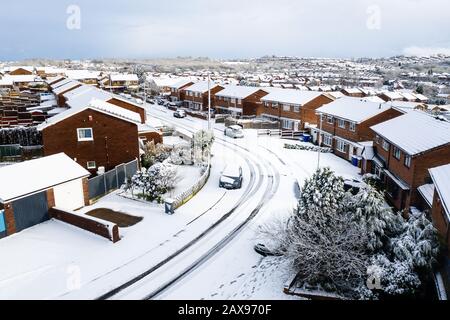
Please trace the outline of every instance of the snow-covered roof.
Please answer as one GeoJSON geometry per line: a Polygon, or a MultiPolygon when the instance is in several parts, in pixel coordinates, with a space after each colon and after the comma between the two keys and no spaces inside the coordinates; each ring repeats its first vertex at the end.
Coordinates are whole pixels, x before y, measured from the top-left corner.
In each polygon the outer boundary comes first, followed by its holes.
{"type": "Polygon", "coordinates": [[[55,77],[47,78],[46,83],[48,84],[52,84],[56,83],[60,81],[63,81],[61,80],[66,78],[63,76],[57,76],[55,77]]]}
{"type": "Polygon", "coordinates": [[[437,192],[438,192],[440,198],[444,208],[447,214],[448,219],[450,222],[450,164],[446,165],[435,168],[429,170],[437,192]]]}
{"type": "Polygon", "coordinates": [[[231,85],[229,86],[225,86],[224,89],[217,93],[216,96],[240,99],[244,99],[251,95],[252,95],[261,90],[265,91],[261,88],[257,87],[241,86],[237,86],[231,85]]]}
{"type": "Polygon", "coordinates": [[[4,203],[10,202],[25,196],[44,191],[60,184],[89,176],[90,173],[63,153],[28,161],[0,168],[0,180],[7,183],[0,183],[0,201],[4,203]]]}
{"type": "Polygon", "coordinates": [[[79,113],[87,109],[91,109],[126,121],[131,122],[138,124],[141,122],[141,118],[139,114],[117,106],[104,101],[99,99],[93,98],[89,103],[84,106],[75,108],[73,107],[66,110],[53,117],[46,119],[46,121],[36,127],[40,131],[64,120],[75,114],[79,113]]]}
{"type": "Polygon", "coordinates": [[[84,107],[89,104],[92,99],[99,99],[105,101],[112,99],[112,94],[102,90],[93,87],[91,88],[93,89],[82,92],[75,96],[69,99],[66,103],[69,107],[74,108],[79,108],[84,107]]]}
{"type": "Polygon", "coordinates": [[[65,84],[54,89],[53,92],[56,95],[58,95],[64,92],[72,89],[76,87],[81,85],[81,83],[77,81],[73,80],[71,80],[71,81],[65,84]]]}
{"type": "Polygon", "coordinates": [[[3,76],[3,79],[7,79],[12,82],[15,83],[35,82],[39,82],[43,80],[38,76],[34,75],[8,75],[10,74],[3,76]]]}
{"type": "Polygon", "coordinates": [[[67,70],[65,73],[68,78],[75,80],[93,79],[97,79],[99,77],[100,73],[101,72],[96,71],[82,70],[67,70]]]}
{"type": "Polygon", "coordinates": [[[79,87],[63,94],[64,97],[68,100],[72,99],[82,94],[86,93],[90,91],[97,90],[95,87],[87,85],[83,85],[79,87]]]}
{"type": "Polygon", "coordinates": [[[364,92],[357,88],[346,88],[342,90],[350,94],[359,94],[364,92]]]}
{"type": "Polygon", "coordinates": [[[317,112],[329,115],[335,117],[352,121],[356,123],[360,123],[365,121],[390,109],[391,109],[391,106],[387,104],[373,102],[368,100],[364,98],[344,97],[332,102],[317,109],[317,112]]]}
{"type": "Polygon", "coordinates": [[[115,82],[116,81],[134,81],[138,82],[139,80],[138,76],[135,74],[111,74],[110,77],[111,81],[115,82]]]}
{"type": "Polygon", "coordinates": [[[403,97],[400,93],[396,92],[385,91],[381,94],[383,94],[389,98],[389,99],[394,100],[399,99],[403,99],[403,97]]]}
{"type": "Polygon", "coordinates": [[[170,84],[170,88],[175,89],[179,89],[192,83],[193,83],[193,81],[189,79],[182,79],[171,85],[170,84]]]}
{"type": "Polygon", "coordinates": [[[65,78],[65,79],[52,84],[51,86],[50,84],[51,89],[54,90],[61,86],[66,85],[64,84],[70,83],[75,80],[65,78]]]}
{"type": "Polygon", "coordinates": [[[435,189],[434,184],[425,184],[427,185],[420,186],[418,189],[419,192],[426,201],[430,207],[431,207],[433,203],[434,193],[435,189]]]}
{"type": "Polygon", "coordinates": [[[404,115],[371,127],[372,130],[408,154],[412,156],[422,153],[440,146],[445,145],[450,143],[450,122],[439,120],[428,114],[417,110],[412,110],[404,115]]]}
{"type": "Polygon", "coordinates": [[[287,89],[271,88],[269,90],[269,94],[261,99],[263,101],[278,102],[278,103],[299,105],[301,106],[311,101],[320,96],[325,94],[324,92],[308,91],[304,91],[292,89],[287,89]]]}
{"type": "MultiPolygon", "coordinates": [[[[202,94],[208,91],[208,81],[201,81],[203,82],[198,82],[184,89],[187,91],[196,92],[202,93],[202,94]]],[[[212,81],[211,80],[209,85],[211,90],[212,89],[213,89],[219,85],[212,81]]]]}

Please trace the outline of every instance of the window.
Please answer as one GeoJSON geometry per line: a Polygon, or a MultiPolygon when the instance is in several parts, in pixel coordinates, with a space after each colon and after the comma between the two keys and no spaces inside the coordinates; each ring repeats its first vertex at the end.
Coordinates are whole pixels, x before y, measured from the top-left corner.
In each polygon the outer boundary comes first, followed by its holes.
{"type": "Polygon", "coordinates": [[[346,143],[344,141],[338,140],[337,139],[337,143],[336,146],[337,150],[343,153],[347,152],[346,151],[346,143]]]}
{"type": "Polygon", "coordinates": [[[294,106],[294,112],[299,113],[300,111],[300,107],[298,106],[294,106]]]}
{"type": "Polygon", "coordinates": [[[87,169],[95,169],[97,168],[96,163],[95,161],[88,161],[87,164],[87,169]]]}
{"type": "Polygon", "coordinates": [[[356,123],[352,122],[350,122],[349,126],[349,130],[353,132],[357,131],[356,130],[356,123]]]}
{"type": "Polygon", "coordinates": [[[78,139],[78,141],[93,141],[93,132],[92,128],[79,128],[81,129],[77,129],[78,139]]]}
{"type": "Polygon", "coordinates": [[[333,139],[331,135],[324,135],[324,145],[328,146],[332,146],[332,141],[333,139]]]}
{"type": "Polygon", "coordinates": [[[340,128],[344,128],[345,130],[346,126],[345,125],[345,121],[340,119],[338,121],[338,125],[340,128]]]}
{"type": "Polygon", "coordinates": [[[274,102],[272,104],[273,109],[274,108],[278,108],[278,103],[274,102]]]}
{"type": "Polygon", "coordinates": [[[406,167],[410,168],[411,166],[411,160],[412,160],[411,156],[405,155],[405,159],[404,163],[406,167]]]}
{"type": "Polygon", "coordinates": [[[379,135],[376,135],[375,140],[376,144],[378,144],[379,146],[380,142],[381,139],[379,135]]]}
{"type": "Polygon", "coordinates": [[[333,124],[333,117],[332,116],[328,116],[327,118],[327,122],[330,124],[333,124]]]}
{"type": "Polygon", "coordinates": [[[284,111],[288,112],[291,111],[291,106],[286,104],[284,105],[283,106],[283,111],[284,111]]]}
{"type": "Polygon", "coordinates": [[[396,147],[394,147],[394,157],[399,160],[400,160],[401,156],[401,150],[396,147]]]}
{"type": "Polygon", "coordinates": [[[383,142],[382,146],[385,151],[389,151],[390,146],[388,142],[385,140],[383,140],[383,142]]]}
{"type": "Polygon", "coordinates": [[[239,105],[242,104],[242,99],[238,99],[237,102],[239,105]]]}

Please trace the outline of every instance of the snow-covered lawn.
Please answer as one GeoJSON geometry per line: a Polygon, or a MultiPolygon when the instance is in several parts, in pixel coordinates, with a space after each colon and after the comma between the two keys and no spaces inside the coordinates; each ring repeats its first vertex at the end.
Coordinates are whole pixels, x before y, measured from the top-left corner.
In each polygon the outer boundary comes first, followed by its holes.
{"type": "Polygon", "coordinates": [[[174,197],[180,194],[189,189],[198,182],[202,175],[202,171],[200,167],[196,166],[189,166],[177,166],[177,175],[175,188],[169,192],[166,196],[170,197],[174,197]]]}

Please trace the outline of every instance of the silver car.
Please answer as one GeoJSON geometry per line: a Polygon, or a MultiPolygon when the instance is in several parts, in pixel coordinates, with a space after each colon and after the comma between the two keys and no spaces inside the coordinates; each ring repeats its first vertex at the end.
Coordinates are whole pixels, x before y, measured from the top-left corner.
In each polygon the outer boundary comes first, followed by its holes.
{"type": "Polygon", "coordinates": [[[225,135],[231,138],[237,139],[238,138],[244,138],[244,134],[243,130],[240,126],[236,125],[232,125],[234,126],[227,127],[225,130],[225,135]]]}

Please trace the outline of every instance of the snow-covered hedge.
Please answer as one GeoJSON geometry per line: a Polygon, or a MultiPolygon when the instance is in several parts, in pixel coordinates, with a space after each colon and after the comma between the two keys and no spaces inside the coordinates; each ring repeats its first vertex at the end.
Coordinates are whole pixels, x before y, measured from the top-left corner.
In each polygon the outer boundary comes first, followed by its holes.
{"type": "Polygon", "coordinates": [[[332,151],[332,149],[331,148],[321,147],[313,145],[301,145],[285,144],[284,147],[285,149],[294,150],[312,151],[316,152],[320,150],[321,153],[331,153],[332,151]]]}
{"type": "Polygon", "coordinates": [[[19,127],[15,128],[10,128],[0,129],[0,145],[8,145],[17,144],[23,146],[35,146],[42,145],[42,136],[40,132],[34,127],[19,127]]]}

